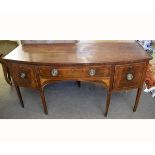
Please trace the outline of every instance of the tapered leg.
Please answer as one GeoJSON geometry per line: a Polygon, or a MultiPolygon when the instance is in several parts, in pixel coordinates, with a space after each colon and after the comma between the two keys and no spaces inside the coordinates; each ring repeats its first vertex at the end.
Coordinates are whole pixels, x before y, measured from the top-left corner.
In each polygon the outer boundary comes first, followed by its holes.
{"type": "Polygon", "coordinates": [[[136,112],[140,98],[143,87],[140,87],[139,89],[138,87],[137,94],[134,107],[133,110],[133,112],[136,112]]]}
{"type": "Polygon", "coordinates": [[[79,88],[80,86],[81,88],[81,82],[80,81],[76,81],[79,88]]]}
{"type": "Polygon", "coordinates": [[[20,102],[22,107],[24,108],[24,104],[22,98],[19,87],[15,85],[16,91],[18,95],[20,102]]]}
{"type": "Polygon", "coordinates": [[[111,95],[112,95],[112,91],[110,90],[108,90],[106,102],[106,106],[104,116],[107,117],[108,112],[110,103],[111,95]]]}
{"type": "Polygon", "coordinates": [[[48,114],[48,112],[45,98],[44,91],[42,88],[39,92],[40,92],[40,95],[41,97],[44,110],[44,113],[47,114],[48,114]]]}

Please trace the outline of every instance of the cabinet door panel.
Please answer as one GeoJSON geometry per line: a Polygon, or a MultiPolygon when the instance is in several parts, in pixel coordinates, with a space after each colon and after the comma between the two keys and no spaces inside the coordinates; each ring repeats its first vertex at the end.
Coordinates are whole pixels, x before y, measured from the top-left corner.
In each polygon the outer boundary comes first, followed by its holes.
{"type": "Polygon", "coordinates": [[[127,89],[139,87],[142,84],[143,80],[142,82],[143,76],[145,71],[146,63],[137,63],[135,64],[120,65],[116,65],[115,68],[114,84],[114,88],[117,89],[127,89]]]}
{"type": "Polygon", "coordinates": [[[19,86],[24,87],[37,88],[37,80],[35,70],[35,66],[31,65],[18,64],[14,63],[13,65],[12,63],[12,72],[13,76],[12,74],[15,83],[19,86]]]}

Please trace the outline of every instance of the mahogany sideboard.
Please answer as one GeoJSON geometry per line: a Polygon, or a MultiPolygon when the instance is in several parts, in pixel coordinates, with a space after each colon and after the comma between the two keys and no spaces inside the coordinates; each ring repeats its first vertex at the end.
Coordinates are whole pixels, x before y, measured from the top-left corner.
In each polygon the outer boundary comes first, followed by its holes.
{"type": "Polygon", "coordinates": [[[48,111],[44,94],[44,88],[47,84],[59,81],[71,80],[80,81],[87,81],[101,83],[107,90],[107,94],[105,112],[104,116],[107,116],[111,98],[112,92],[117,91],[127,90],[134,89],[138,89],[136,98],[133,110],[135,112],[137,108],[142,90],[146,72],[149,61],[151,58],[140,46],[137,42],[105,42],[101,43],[80,43],[58,44],[35,44],[23,45],[19,46],[14,50],[2,59],[3,63],[8,67],[22,107],[24,107],[24,105],[20,91],[19,87],[25,87],[34,89],[39,91],[41,97],[44,110],[45,114],[48,114],[48,111]]]}

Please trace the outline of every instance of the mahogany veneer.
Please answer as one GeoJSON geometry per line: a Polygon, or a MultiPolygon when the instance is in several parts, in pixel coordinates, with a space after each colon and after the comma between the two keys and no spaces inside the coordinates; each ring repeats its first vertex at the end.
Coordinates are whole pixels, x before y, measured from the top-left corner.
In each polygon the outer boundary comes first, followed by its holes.
{"type": "MultiPolygon", "coordinates": [[[[107,89],[108,91],[106,103],[105,116],[107,116],[108,111],[110,103],[110,99],[113,91],[119,91],[138,88],[135,105],[132,111],[136,111],[145,78],[146,71],[149,61],[151,58],[136,42],[126,43],[115,43],[117,42],[109,43],[105,42],[103,43],[82,43],[60,44],[51,44],[53,45],[42,44],[22,45],[18,47],[2,59],[5,64],[6,64],[9,69],[21,103],[22,107],[24,107],[23,101],[20,92],[19,87],[25,87],[32,88],[39,91],[42,101],[44,109],[45,114],[49,113],[48,112],[44,94],[44,86],[48,84],[53,82],[65,80],[86,81],[98,82],[103,84],[107,89]]],[[[80,85],[79,81],[77,85],[80,85]]]]}

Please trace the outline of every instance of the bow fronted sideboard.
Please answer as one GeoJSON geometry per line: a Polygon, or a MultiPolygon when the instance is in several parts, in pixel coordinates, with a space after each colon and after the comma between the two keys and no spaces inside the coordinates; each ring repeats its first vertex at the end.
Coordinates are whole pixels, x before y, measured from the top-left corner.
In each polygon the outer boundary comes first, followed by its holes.
{"type": "Polygon", "coordinates": [[[73,43],[63,44],[65,43],[57,44],[34,44],[20,45],[13,51],[3,58],[3,63],[8,67],[22,107],[24,107],[24,105],[20,91],[19,87],[24,87],[31,88],[35,90],[39,91],[41,97],[44,110],[45,114],[48,114],[48,111],[45,98],[44,92],[44,88],[47,84],[56,82],[61,81],[71,80],[80,81],[87,81],[101,83],[107,90],[107,94],[105,112],[106,117],[108,112],[112,92],[116,91],[120,91],[134,89],[138,89],[134,107],[133,108],[134,113],[137,108],[146,74],[148,64],[151,57],[140,47],[138,43],[134,42],[102,42],[100,43],[73,43]]]}

